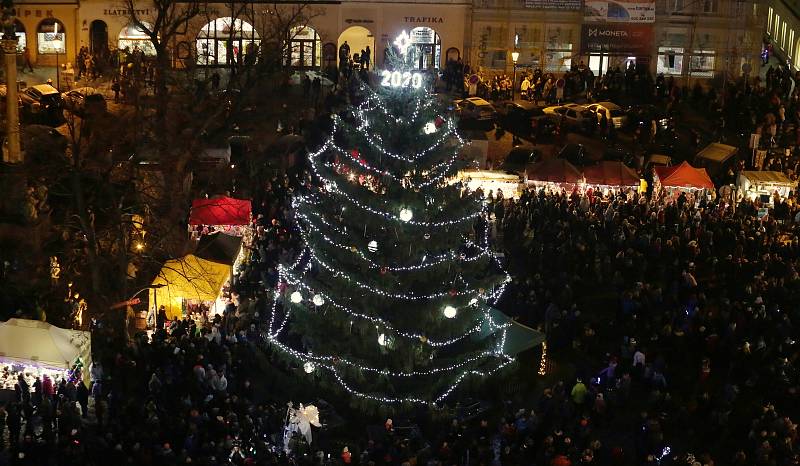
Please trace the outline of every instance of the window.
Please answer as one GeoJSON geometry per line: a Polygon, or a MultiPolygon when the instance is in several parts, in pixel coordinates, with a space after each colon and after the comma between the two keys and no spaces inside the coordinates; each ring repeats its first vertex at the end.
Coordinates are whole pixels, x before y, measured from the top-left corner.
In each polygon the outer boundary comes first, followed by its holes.
{"type": "Polygon", "coordinates": [[[793,29],[789,29],[789,35],[788,44],[786,48],[788,57],[791,58],[793,55],[793,51],[794,37],[795,33],[793,29]]]}
{"type": "Polygon", "coordinates": [[[16,37],[17,35],[17,52],[22,54],[27,45],[25,28],[23,24],[18,20],[14,20],[15,32],[16,37]]]}
{"type": "Polygon", "coordinates": [[[657,73],[667,75],[681,75],[683,71],[684,53],[684,49],[681,47],[659,47],[658,52],[657,73]]]}
{"type": "Polygon", "coordinates": [[[321,41],[319,36],[314,29],[308,26],[298,26],[291,29],[289,38],[291,59],[290,60],[291,66],[297,68],[316,68],[321,66],[321,41]]]}
{"type": "Polygon", "coordinates": [[[777,13],[775,16],[774,31],[774,38],[777,38],[779,35],[780,17],[777,13]]]}
{"type": "Polygon", "coordinates": [[[768,15],[767,34],[771,35],[772,26],[773,18],[773,8],[769,7],[768,11],[768,15]]]}
{"type": "Polygon", "coordinates": [[[787,24],[785,21],[782,25],[781,34],[781,41],[780,43],[781,49],[785,49],[786,41],[786,34],[787,24]]]}
{"type": "MultiPolygon", "coordinates": [[[[123,50],[128,49],[129,52],[133,52],[137,49],[141,50],[146,56],[156,56],[156,51],[149,36],[141,29],[133,24],[130,24],[121,30],[118,37],[118,49],[123,50]]],[[[152,26],[148,23],[144,23],[145,28],[152,30],[152,26]]]]}
{"type": "Polygon", "coordinates": [[[717,0],[704,0],[703,3],[703,12],[706,13],[716,13],[718,8],[718,4],[717,0]]]}
{"type": "Polygon", "coordinates": [[[572,50],[573,44],[569,43],[549,43],[545,52],[545,72],[567,72],[571,67],[572,50]]]}
{"type": "Polygon", "coordinates": [[[49,17],[41,22],[37,30],[38,54],[62,54],[66,52],[65,45],[65,30],[63,24],[59,21],[49,17]]]}
{"type": "Polygon", "coordinates": [[[715,62],[715,52],[712,50],[695,50],[691,58],[689,72],[692,77],[713,77],[715,62]]]}
{"type": "Polygon", "coordinates": [[[197,55],[197,64],[201,65],[220,66],[242,65],[250,62],[254,63],[257,56],[260,39],[258,34],[250,23],[230,17],[223,17],[206,24],[201,30],[196,39],[197,55]]]}
{"type": "Polygon", "coordinates": [[[671,12],[679,12],[683,10],[684,6],[684,1],[682,0],[668,0],[668,4],[671,12]]]}

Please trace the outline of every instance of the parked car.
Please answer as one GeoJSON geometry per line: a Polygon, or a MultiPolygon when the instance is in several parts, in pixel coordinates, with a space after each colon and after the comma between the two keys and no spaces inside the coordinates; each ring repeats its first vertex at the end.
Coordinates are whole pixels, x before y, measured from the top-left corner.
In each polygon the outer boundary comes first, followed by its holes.
{"type": "Polygon", "coordinates": [[[456,112],[460,119],[459,121],[460,125],[470,127],[480,126],[486,128],[487,130],[492,128],[497,117],[497,113],[493,105],[484,99],[477,97],[471,97],[466,99],[453,101],[456,107],[456,112]]]}
{"type": "Polygon", "coordinates": [[[61,95],[57,89],[47,84],[41,84],[26,88],[20,94],[23,106],[23,116],[30,118],[33,122],[51,125],[57,125],[63,123],[63,108],[61,95]]]}
{"type": "Polygon", "coordinates": [[[541,158],[541,153],[531,145],[521,145],[513,148],[511,150],[505,158],[500,167],[501,170],[511,173],[520,174],[518,175],[524,176],[527,167],[534,163],[538,162],[541,158]]]}
{"type": "Polygon", "coordinates": [[[66,110],[78,115],[82,116],[88,113],[99,114],[105,113],[107,106],[105,99],[95,88],[89,87],[82,87],[62,93],[63,106],[66,110]]]}
{"type": "Polygon", "coordinates": [[[586,131],[593,122],[596,117],[586,106],[575,104],[566,104],[564,105],[547,107],[543,109],[544,114],[553,115],[559,121],[563,118],[567,126],[574,130],[582,131],[586,131]]]}
{"type": "Polygon", "coordinates": [[[589,162],[584,146],[582,144],[570,143],[564,146],[558,154],[558,158],[563,158],[575,166],[580,167],[588,164],[589,162]]]}
{"type": "Polygon", "coordinates": [[[532,103],[527,101],[507,101],[499,105],[497,109],[499,122],[502,127],[519,137],[548,137],[554,134],[557,123],[554,116],[545,114],[543,110],[532,103]]]}
{"type": "Polygon", "coordinates": [[[653,105],[648,104],[636,105],[628,107],[626,119],[622,125],[629,130],[633,131],[639,126],[643,126],[649,129],[652,119],[656,121],[658,132],[667,129],[670,125],[670,119],[666,112],[653,105]]]}
{"type": "Polygon", "coordinates": [[[601,115],[605,114],[609,122],[613,124],[615,129],[620,129],[625,125],[627,118],[625,111],[619,106],[611,102],[598,102],[587,106],[587,108],[597,116],[599,123],[601,115]]]}

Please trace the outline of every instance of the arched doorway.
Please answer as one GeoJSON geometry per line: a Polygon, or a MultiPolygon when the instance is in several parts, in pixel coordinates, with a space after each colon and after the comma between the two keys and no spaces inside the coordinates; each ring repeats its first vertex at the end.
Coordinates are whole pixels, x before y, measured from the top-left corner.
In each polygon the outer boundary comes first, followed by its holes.
{"type": "MultiPolygon", "coordinates": [[[[122,50],[126,50],[130,53],[137,49],[143,52],[147,56],[156,56],[156,51],[152,42],[144,30],[131,23],[122,29],[118,36],[118,49],[122,50]]],[[[142,23],[145,28],[152,30],[152,26],[148,23],[142,23]]]]}
{"type": "Polygon", "coordinates": [[[92,54],[102,54],[108,49],[108,26],[103,20],[95,20],[90,23],[89,44],[89,49],[92,54]]]}
{"type": "Polygon", "coordinates": [[[230,66],[236,64],[241,65],[248,61],[256,59],[261,41],[259,35],[251,24],[238,18],[224,17],[212,21],[202,28],[197,37],[196,43],[197,53],[197,64],[209,66],[230,66]]]}
{"type": "Polygon", "coordinates": [[[351,26],[341,33],[338,39],[337,51],[346,41],[349,47],[351,59],[356,54],[360,55],[362,51],[366,51],[367,47],[370,49],[370,63],[373,68],[375,65],[375,43],[373,34],[367,28],[360,26],[351,26]]]}
{"type": "Polygon", "coordinates": [[[26,33],[24,25],[17,19],[14,20],[15,30],[15,34],[17,38],[17,52],[20,53],[24,51],[27,46],[26,33]]]}
{"type": "Polygon", "coordinates": [[[321,41],[319,36],[314,29],[309,26],[296,26],[290,30],[289,38],[290,64],[291,67],[301,69],[312,69],[319,68],[321,64],[322,52],[321,41]]]}
{"type": "Polygon", "coordinates": [[[418,27],[411,30],[410,34],[411,38],[411,42],[416,49],[417,65],[417,69],[439,69],[441,61],[441,40],[438,34],[432,28],[426,27],[418,27]]]}

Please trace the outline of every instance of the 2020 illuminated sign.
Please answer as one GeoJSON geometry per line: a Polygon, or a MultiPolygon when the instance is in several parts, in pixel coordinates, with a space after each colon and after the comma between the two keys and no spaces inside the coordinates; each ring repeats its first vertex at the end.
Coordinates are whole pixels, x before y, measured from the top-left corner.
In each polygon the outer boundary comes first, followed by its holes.
{"type": "Polygon", "coordinates": [[[381,73],[381,86],[399,88],[409,88],[409,87],[417,89],[421,87],[423,83],[423,77],[422,73],[405,71],[406,72],[383,70],[381,73]]]}

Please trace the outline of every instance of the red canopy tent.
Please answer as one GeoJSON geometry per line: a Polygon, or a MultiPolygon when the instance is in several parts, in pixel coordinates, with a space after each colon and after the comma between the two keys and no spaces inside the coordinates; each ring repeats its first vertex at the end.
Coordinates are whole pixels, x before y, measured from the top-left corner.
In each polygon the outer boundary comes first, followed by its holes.
{"type": "Polygon", "coordinates": [[[189,222],[190,228],[200,226],[229,233],[233,230],[237,230],[250,224],[251,216],[251,201],[222,196],[208,199],[193,199],[189,222]],[[222,227],[222,230],[212,227],[222,227]]]}
{"type": "Polygon", "coordinates": [[[593,185],[617,186],[621,187],[632,186],[638,186],[640,181],[638,175],[630,168],[621,162],[617,161],[602,161],[595,165],[585,167],[583,173],[586,183],[593,185]]]}
{"type": "Polygon", "coordinates": [[[549,159],[535,164],[528,168],[526,173],[528,181],[533,182],[545,182],[563,184],[576,184],[581,182],[583,178],[579,170],[567,161],[563,159],[549,159]]]}
{"type": "Polygon", "coordinates": [[[714,189],[714,185],[704,168],[698,168],[692,167],[689,163],[684,161],[681,165],[670,167],[654,167],[656,177],[656,181],[664,187],[669,188],[710,189],[714,189]]]}

